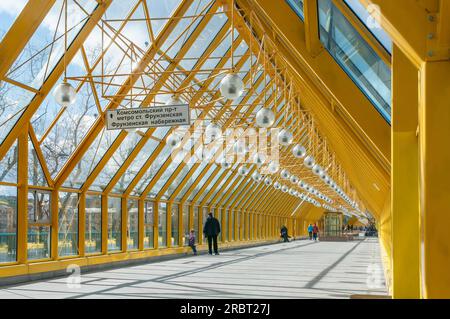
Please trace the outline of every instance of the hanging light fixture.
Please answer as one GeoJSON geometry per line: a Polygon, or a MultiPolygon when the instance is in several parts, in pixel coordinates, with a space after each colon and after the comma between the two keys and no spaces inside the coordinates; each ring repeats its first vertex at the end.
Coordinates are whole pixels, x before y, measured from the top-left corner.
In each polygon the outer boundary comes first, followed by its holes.
{"type": "Polygon", "coordinates": [[[183,103],[178,94],[175,94],[170,97],[170,99],[166,102],[166,106],[169,106],[182,105],[183,103]]]}
{"type": "Polygon", "coordinates": [[[288,170],[284,169],[283,169],[280,174],[282,178],[287,180],[289,179],[291,175],[288,170]]]}
{"type": "Polygon", "coordinates": [[[256,182],[258,183],[261,182],[262,178],[261,174],[259,172],[255,171],[252,175],[252,179],[256,182]]]}
{"type": "Polygon", "coordinates": [[[56,103],[63,107],[67,107],[75,103],[77,94],[75,89],[71,84],[67,82],[67,67],[66,63],[67,47],[67,14],[68,10],[67,5],[68,5],[66,0],[63,4],[64,8],[65,21],[66,21],[64,28],[65,28],[64,33],[64,52],[63,56],[64,72],[64,78],[63,82],[57,85],[54,90],[53,93],[56,103]]]}
{"type": "Polygon", "coordinates": [[[273,185],[276,190],[280,190],[282,186],[281,185],[279,182],[275,182],[274,185],[273,185]]]}
{"type": "Polygon", "coordinates": [[[240,168],[239,166],[238,173],[241,176],[246,176],[248,174],[248,170],[245,166],[241,166],[240,168]]]}
{"type": "Polygon", "coordinates": [[[298,144],[297,145],[296,144],[292,150],[293,156],[300,159],[305,157],[306,155],[306,151],[305,147],[302,146],[298,144]]]}
{"type": "Polygon", "coordinates": [[[311,169],[314,165],[315,164],[315,160],[313,156],[310,155],[308,156],[304,159],[304,164],[306,167],[311,169]]]}
{"type": "Polygon", "coordinates": [[[234,100],[238,98],[243,94],[244,84],[242,80],[237,74],[232,72],[232,73],[227,74],[222,80],[220,84],[220,91],[223,97],[230,100],[234,100]]]}
{"type": "Polygon", "coordinates": [[[271,161],[268,166],[268,169],[271,174],[275,174],[279,171],[279,167],[278,163],[271,161]]]}
{"type": "Polygon", "coordinates": [[[297,177],[293,175],[290,177],[290,181],[294,184],[297,184],[299,181],[298,177],[297,177]]]}
{"type": "Polygon", "coordinates": [[[283,193],[287,193],[289,190],[289,188],[285,185],[284,184],[281,188],[281,189],[283,193]]]}
{"type": "Polygon", "coordinates": [[[278,140],[280,144],[284,146],[288,146],[292,143],[293,137],[292,133],[285,129],[283,129],[279,132],[278,136],[278,140]]]}
{"type": "Polygon", "coordinates": [[[180,135],[174,132],[175,133],[171,133],[166,139],[166,143],[171,149],[175,149],[179,147],[181,143],[181,139],[180,135]]]}
{"type": "Polygon", "coordinates": [[[272,185],[272,179],[270,177],[266,177],[264,180],[265,185],[269,186],[272,185]]]}
{"type": "Polygon", "coordinates": [[[212,122],[206,127],[205,132],[205,134],[208,141],[214,141],[222,137],[222,127],[217,124],[213,122],[212,122]]]}
{"type": "Polygon", "coordinates": [[[275,121],[275,115],[273,111],[271,109],[267,108],[262,108],[257,112],[256,117],[256,124],[258,127],[267,128],[271,128],[275,121]]]}
{"type": "Polygon", "coordinates": [[[231,166],[231,163],[227,162],[227,160],[224,156],[220,163],[221,167],[225,169],[227,169],[231,168],[232,164],[231,166]]]}
{"type": "Polygon", "coordinates": [[[323,171],[321,166],[317,164],[315,164],[312,168],[313,175],[314,174],[319,176],[321,175],[323,171]]]}
{"type": "Polygon", "coordinates": [[[57,104],[61,105],[59,106],[67,107],[75,103],[76,99],[76,92],[72,85],[65,81],[57,85],[53,92],[53,95],[57,104]]]}

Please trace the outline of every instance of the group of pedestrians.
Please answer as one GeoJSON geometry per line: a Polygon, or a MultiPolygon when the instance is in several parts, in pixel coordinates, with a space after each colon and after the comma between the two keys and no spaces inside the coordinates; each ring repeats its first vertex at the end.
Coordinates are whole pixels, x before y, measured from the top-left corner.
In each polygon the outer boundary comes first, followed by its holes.
{"type": "MultiPolygon", "coordinates": [[[[203,233],[208,243],[208,252],[211,256],[214,250],[214,255],[219,255],[217,238],[221,231],[219,220],[214,217],[212,213],[209,213],[206,221],[203,228],[203,233]]],[[[319,232],[319,227],[315,224],[314,225],[310,224],[308,227],[309,239],[312,240],[317,241],[319,232]]],[[[196,243],[195,230],[191,229],[189,236],[189,245],[193,251],[194,255],[197,255],[196,243]]],[[[284,242],[289,242],[289,238],[292,238],[288,234],[288,229],[284,224],[280,231],[280,236],[284,242]]]]}
{"type": "Polygon", "coordinates": [[[319,232],[319,229],[317,225],[315,223],[314,225],[310,224],[307,229],[309,236],[309,240],[312,240],[317,241],[319,232]]]}
{"type": "MultiPolygon", "coordinates": [[[[203,229],[203,233],[208,243],[208,251],[211,256],[214,250],[214,255],[219,255],[218,248],[217,238],[221,231],[220,224],[218,220],[214,217],[212,213],[209,213],[203,229]]],[[[196,242],[195,231],[196,230],[192,229],[189,235],[189,245],[193,251],[194,255],[197,255],[197,251],[195,243],[196,242]]]]}

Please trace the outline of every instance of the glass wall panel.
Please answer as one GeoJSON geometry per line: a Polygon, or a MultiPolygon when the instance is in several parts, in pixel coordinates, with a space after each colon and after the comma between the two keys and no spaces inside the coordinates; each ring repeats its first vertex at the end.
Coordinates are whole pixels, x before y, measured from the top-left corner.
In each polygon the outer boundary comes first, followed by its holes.
{"type": "Polygon", "coordinates": [[[86,220],[85,231],[85,252],[89,254],[90,253],[97,253],[101,252],[102,235],[102,230],[101,199],[101,195],[86,195],[86,201],[85,216],[86,220]]]}
{"type": "Polygon", "coordinates": [[[15,187],[0,185],[0,263],[16,261],[17,255],[16,247],[17,249],[17,188],[15,187]]]}
{"type": "Polygon", "coordinates": [[[172,206],[171,219],[171,244],[174,248],[175,247],[179,245],[179,205],[177,204],[173,204],[172,206]]]}
{"type": "MultiPolygon", "coordinates": [[[[209,211],[207,207],[203,207],[202,210],[202,222],[200,231],[203,231],[203,228],[205,224],[208,217],[208,215],[209,211]]],[[[205,236],[203,236],[203,243],[207,243],[207,240],[205,236]]]]}
{"type": "Polygon", "coordinates": [[[189,226],[190,221],[189,216],[189,205],[185,204],[182,207],[183,223],[183,233],[184,241],[183,245],[186,246],[189,244],[189,235],[190,231],[189,226]]]}
{"type": "Polygon", "coordinates": [[[235,239],[235,213],[234,211],[230,211],[230,216],[231,232],[230,241],[234,241],[235,239]]]}
{"type": "Polygon", "coordinates": [[[49,258],[50,256],[50,226],[29,226],[28,229],[28,237],[27,252],[28,260],[33,260],[49,258]]]}
{"type": "Polygon", "coordinates": [[[216,208],[215,211],[214,215],[217,219],[218,220],[220,225],[221,231],[218,236],[218,241],[222,241],[223,228],[222,221],[222,212],[220,208],[216,208]]]}
{"type": "Polygon", "coordinates": [[[139,227],[138,200],[133,199],[129,199],[127,205],[128,214],[127,237],[127,246],[129,250],[138,249],[139,239],[139,227]]]}
{"type": "Polygon", "coordinates": [[[391,69],[377,54],[352,25],[334,4],[329,0],[319,0],[320,40],[331,55],[373,104],[383,117],[390,123],[391,117],[391,69]]]}
{"type": "Polygon", "coordinates": [[[167,204],[162,202],[161,201],[158,205],[158,228],[159,232],[158,241],[158,247],[166,247],[167,245],[167,204]]]}
{"type": "Polygon", "coordinates": [[[194,227],[195,233],[195,242],[198,243],[199,229],[199,207],[195,206],[193,210],[194,227]]]}
{"type": "Polygon", "coordinates": [[[122,221],[121,202],[121,198],[112,197],[108,197],[108,251],[121,251],[121,238],[122,234],[121,229],[122,221]]]}
{"type": "Polygon", "coordinates": [[[58,225],[58,256],[69,256],[78,255],[78,193],[59,192],[59,202],[58,225]]]}
{"type": "Polygon", "coordinates": [[[230,240],[229,231],[228,222],[229,224],[229,211],[225,210],[223,210],[223,214],[225,214],[225,221],[223,227],[222,226],[223,230],[221,231],[226,232],[223,234],[225,234],[223,238],[224,238],[225,241],[229,241],[230,240]]]}
{"type": "Polygon", "coordinates": [[[285,0],[302,20],[304,20],[303,2],[305,0],[285,0]]]}
{"type": "Polygon", "coordinates": [[[154,248],[154,203],[149,201],[145,201],[144,206],[144,248],[154,248]]]}

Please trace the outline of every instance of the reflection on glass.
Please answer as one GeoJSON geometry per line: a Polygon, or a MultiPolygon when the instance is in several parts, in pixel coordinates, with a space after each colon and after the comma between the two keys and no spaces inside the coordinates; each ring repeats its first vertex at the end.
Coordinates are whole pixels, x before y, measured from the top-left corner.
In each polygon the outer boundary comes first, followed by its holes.
{"type": "Polygon", "coordinates": [[[302,20],[304,20],[304,16],[303,5],[304,0],[286,0],[287,2],[296,13],[302,20]]]}
{"type": "Polygon", "coordinates": [[[138,200],[130,199],[129,201],[128,199],[127,209],[128,213],[127,234],[127,245],[128,249],[132,250],[134,249],[138,249],[139,236],[139,232],[138,207],[138,200]]]}
{"type": "Polygon", "coordinates": [[[158,230],[159,234],[158,239],[158,247],[162,248],[167,246],[167,204],[162,202],[160,202],[158,206],[158,230]]]}
{"type": "Polygon", "coordinates": [[[194,225],[195,235],[195,241],[198,245],[199,227],[199,207],[195,206],[193,212],[194,225]]]}
{"type": "Polygon", "coordinates": [[[177,204],[173,204],[172,206],[171,219],[171,243],[173,247],[175,247],[179,245],[179,239],[178,241],[179,235],[179,205],[177,204]]]}
{"type": "Polygon", "coordinates": [[[230,211],[230,221],[231,233],[230,240],[233,241],[234,241],[236,237],[235,236],[235,213],[234,211],[230,211]]]}
{"type": "Polygon", "coordinates": [[[229,229],[228,225],[229,221],[229,212],[227,210],[223,210],[223,213],[225,217],[224,224],[222,228],[222,232],[224,232],[224,239],[225,241],[229,241],[229,229]]]}
{"type": "Polygon", "coordinates": [[[28,260],[33,260],[49,258],[50,256],[50,226],[29,226],[28,229],[28,233],[27,254],[28,260]]]}
{"type": "Polygon", "coordinates": [[[101,195],[86,195],[86,201],[85,216],[86,220],[85,231],[85,253],[96,253],[101,252],[102,233],[101,220],[102,222],[101,209],[101,195]]]}
{"type": "Polygon", "coordinates": [[[51,201],[50,203],[51,193],[43,191],[30,190],[28,196],[28,219],[29,223],[44,223],[51,224],[51,201]]]}
{"type": "Polygon", "coordinates": [[[78,193],[59,192],[59,204],[58,227],[58,256],[70,256],[78,254],[78,193]]]}
{"type": "Polygon", "coordinates": [[[376,53],[340,11],[330,0],[319,0],[320,40],[328,51],[349,76],[374,105],[383,117],[390,123],[391,109],[391,72],[390,68],[376,53]]]}
{"type": "Polygon", "coordinates": [[[121,238],[122,234],[121,229],[122,220],[121,207],[121,198],[109,197],[108,200],[108,251],[121,251],[121,238]]]}
{"type": "Polygon", "coordinates": [[[186,246],[188,246],[189,242],[189,232],[190,234],[189,224],[190,220],[189,219],[189,205],[185,204],[182,206],[183,230],[183,235],[184,241],[183,245],[186,246]]]}
{"type": "Polygon", "coordinates": [[[17,191],[16,187],[6,186],[0,185],[0,263],[16,261],[17,255],[17,191]]]}
{"type": "Polygon", "coordinates": [[[144,248],[154,248],[154,203],[149,201],[145,201],[144,206],[144,248]]]}
{"type": "MultiPolygon", "coordinates": [[[[0,160],[0,182],[17,183],[17,168],[18,148],[18,144],[16,140],[12,146],[3,159],[0,160]]],[[[0,91],[1,94],[1,88],[0,91]]]]}

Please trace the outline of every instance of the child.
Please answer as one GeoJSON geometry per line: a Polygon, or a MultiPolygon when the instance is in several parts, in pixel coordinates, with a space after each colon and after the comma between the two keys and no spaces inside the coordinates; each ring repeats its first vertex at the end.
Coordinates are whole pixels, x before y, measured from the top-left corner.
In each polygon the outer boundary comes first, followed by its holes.
{"type": "Polygon", "coordinates": [[[197,252],[195,244],[195,230],[192,229],[190,232],[189,239],[189,246],[191,247],[194,254],[195,255],[197,255],[197,252]]]}

